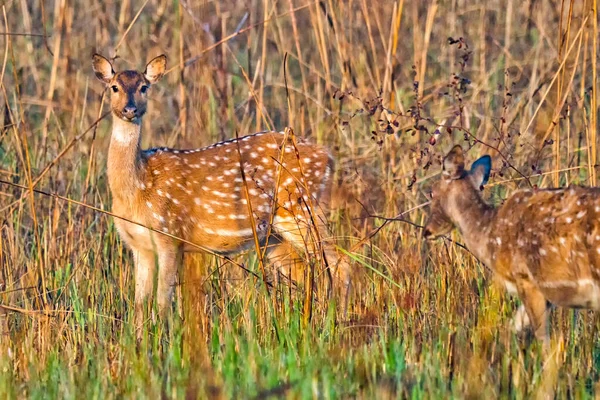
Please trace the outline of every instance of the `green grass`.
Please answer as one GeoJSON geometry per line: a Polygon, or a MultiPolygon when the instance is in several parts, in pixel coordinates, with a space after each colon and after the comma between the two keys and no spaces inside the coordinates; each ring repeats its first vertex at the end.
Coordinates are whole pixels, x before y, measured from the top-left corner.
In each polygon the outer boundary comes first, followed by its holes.
{"type": "MultiPolygon", "coordinates": [[[[529,398],[553,388],[556,398],[594,398],[600,395],[600,317],[591,312],[557,309],[550,316],[556,365],[546,361],[538,342],[512,334],[509,320],[519,301],[508,298],[471,254],[448,240],[424,243],[419,236],[428,209],[415,209],[353,249],[385,220],[427,202],[426,191],[438,176],[441,157],[457,142],[468,148],[470,162],[485,153],[493,156],[493,175],[485,194],[495,205],[528,182],[520,176],[543,172],[529,181],[542,187],[575,183],[594,185],[598,130],[593,90],[597,39],[591,13],[595,1],[575,2],[573,11],[557,2],[510,2],[477,0],[448,2],[263,0],[111,2],[58,0],[54,2],[4,2],[1,32],[45,34],[49,37],[0,35],[0,180],[27,186],[52,162],[36,188],[110,211],[111,200],[105,170],[111,118],[101,122],[63,155],[62,150],[109,108],[90,67],[92,50],[114,57],[117,69],[140,68],[152,57],[166,52],[170,68],[201,54],[183,70],[176,68],[154,87],[143,129],[143,146],[199,147],[264,128],[269,117],[281,131],[291,120],[296,134],[329,147],[337,162],[336,187],[330,221],[340,249],[348,254],[357,273],[347,314],[325,294],[323,278],[318,280],[312,320],[305,326],[303,284],[278,286],[269,297],[261,281],[227,261],[207,256],[186,256],[170,319],[163,325],[149,321],[138,345],[133,324],[133,275],[131,255],[120,240],[109,216],[54,197],[28,194],[11,184],[0,184],[0,306],[0,365],[0,398],[375,398],[529,398]],[[207,48],[233,32],[248,14],[242,33],[206,52],[207,48]],[[421,76],[422,97],[415,98],[414,76],[421,76]],[[471,82],[463,92],[454,81],[454,74],[471,82]],[[469,48],[448,43],[448,37],[463,37],[469,48]],[[286,95],[283,64],[286,52],[289,99],[286,95]],[[559,68],[568,48],[575,43],[563,70],[559,68]]],[[[251,253],[235,259],[260,275],[256,257],[251,253]]]]}

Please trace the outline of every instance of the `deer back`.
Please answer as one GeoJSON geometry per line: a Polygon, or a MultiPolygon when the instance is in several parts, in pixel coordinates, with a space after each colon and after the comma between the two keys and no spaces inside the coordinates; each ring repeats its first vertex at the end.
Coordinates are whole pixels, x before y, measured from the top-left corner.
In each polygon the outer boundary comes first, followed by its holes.
{"type": "Polygon", "coordinates": [[[135,208],[145,214],[145,223],[155,228],[193,242],[206,244],[211,250],[222,253],[235,252],[250,245],[255,231],[260,237],[265,235],[272,216],[276,219],[292,219],[305,224],[310,221],[312,207],[316,208],[327,204],[328,200],[333,162],[326,150],[321,146],[299,141],[296,146],[290,141],[284,142],[284,134],[275,132],[263,132],[218,143],[202,149],[182,150],[159,148],[143,151],[144,172],[135,208]]]}

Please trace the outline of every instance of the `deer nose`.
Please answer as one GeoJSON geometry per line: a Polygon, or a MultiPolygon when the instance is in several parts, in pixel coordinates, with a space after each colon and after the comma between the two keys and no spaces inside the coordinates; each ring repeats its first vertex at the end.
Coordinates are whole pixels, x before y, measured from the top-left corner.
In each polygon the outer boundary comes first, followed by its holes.
{"type": "Polygon", "coordinates": [[[427,228],[426,227],[423,231],[422,236],[423,234],[423,238],[428,239],[430,239],[432,235],[431,231],[427,228]]]}
{"type": "Polygon", "coordinates": [[[134,117],[137,111],[137,108],[134,106],[127,106],[123,108],[123,115],[129,118],[130,118],[134,117]]]}

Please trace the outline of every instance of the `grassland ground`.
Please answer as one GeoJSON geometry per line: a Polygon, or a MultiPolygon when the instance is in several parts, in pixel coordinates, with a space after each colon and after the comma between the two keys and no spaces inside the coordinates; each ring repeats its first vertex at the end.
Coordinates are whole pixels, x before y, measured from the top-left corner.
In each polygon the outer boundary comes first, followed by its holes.
{"type": "MultiPolygon", "coordinates": [[[[518,304],[493,283],[489,274],[461,244],[460,234],[427,244],[420,238],[429,184],[439,174],[441,157],[456,143],[463,145],[471,162],[484,153],[493,156],[493,175],[485,190],[490,202],[498,204],[517,188],[597,184],[597,114],[598,15],[595,0],[577,2],[493,0],[406,1],[260,0],[185,1],[9,0],[0,3],[0,210],[0,396],[4,398],[464,398],[524,398],[553,391],[558,398],[593,398],[600,394],[600,316],[586,311],[555,309],[551,317],[555,364],[544,363],[539,344],[511,333],[508,320],[518,304]],[[317,283],[310,324],[305,325],[303,272],[295,285],[284,280],[268,293],[261,280],[221,257],[195,255],[185,257],[169,328],[150,322],[138,347],[133,324],[133,279],[131,255],[119,239],[111,217],[103,212],[111,205],[105,170],[110,128],[106,95],[92,73],[90,58],[94,50],[113,58],[117,69],[139,69],[153,56],[166,53],[170,72],[153,88],[143,128],[143,146],[199,147],[240,134],[291,126],[298,136],[329,146],[336,161],[336,188],[330,216],[331,230],[355,267],[355,283],[346,314],[324,295],[323,265],[316,261],[317,283]]],[[[233,260],[260,275],[256,255],[251,252],[233,260]]]]}

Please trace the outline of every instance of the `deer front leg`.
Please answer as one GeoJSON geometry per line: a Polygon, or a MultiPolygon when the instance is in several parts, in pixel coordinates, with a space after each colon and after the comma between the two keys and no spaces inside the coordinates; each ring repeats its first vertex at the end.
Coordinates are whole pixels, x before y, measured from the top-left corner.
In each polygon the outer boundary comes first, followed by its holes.
{"type": "Polygon", "coordinates": [[[545,349],[549,344],[548,321],[548,312],[547,301],[542,292],[532,283],[524,280],[525,281],[517,282],[517,288],[519,296],[521,299],[531,325],[534,330],[536,338],[543,341],[545,349]]]}
{"type": "Polygon", "coordinates": [[[159,269],[158,273],[157,292],[157,304],[160,318],[163,320],[171,305],[172,295],[176,282],[179,262],[180,262],[182,255],[182,246],[176,245],[170,246],[160,246],[158,250],[159,269]]]}
{"type": "Polygon", "coordinates": [[[137,337],[141,338],[142,327],[144,323],[144,315],[148,300],[152,293],[154,278],[154,274],[156,265],[154,252],[145,250],[137,250],[133,250],[134,263],[135,285],[135,324],[137,337]]]}

